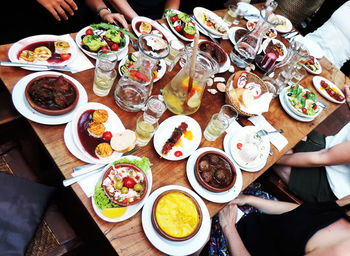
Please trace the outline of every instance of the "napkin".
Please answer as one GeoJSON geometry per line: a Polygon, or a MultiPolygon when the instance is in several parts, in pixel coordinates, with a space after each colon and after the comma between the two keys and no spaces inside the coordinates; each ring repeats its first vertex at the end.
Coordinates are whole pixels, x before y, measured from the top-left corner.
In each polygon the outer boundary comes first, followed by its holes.
{"type": "Polygon", "coordinates": [[[83,71],[89,69],[94,68],[94,66],[91,62],[85,55],[78,47],[72,37],[68,34],[64,35],[61,38],[69,43],[71,47],[75,47],[77,54],[76,58],[70,62],[67,66],[72,69],[72,73],[75,73],[83,71]]]}
{"type": "Polygon", "coordinates": [[[248,108],[243,106],[243,105],[240,106],[241,110],[245,111],[245,112],[253,114],[260,115],[265,112],[268,112],[270,103],[273,97],[273,94],[268,92],[266,92],[253,102],[248,108]]]}
{"type": "MultiPolygon", "coordinates": [[[[101,173],[105,166],[103,166],[95,170],[97,171],[87,177],[79,181],[78,182],[78,183],[88,198],[94,195],[95,191],[95,187],[97,182],[101,176],[101,173]]],[[[79,175],[82,175],[83,170],[81,171],[76,171],[72,173],[72,176],[75,177],[79,175]]]]}
{"type": "MultiPolygon", "coordinates": [[[[276,130],[265,118],[264,116],[260,115],[256,116],[253,116],[248,118],[248,120],[252,122],[254,125],[260,129],[264,129],[267,131],[272,131],[276,130]]],[[[271,143],[280,151],[288,144],[288,140],[281,134],[279,133],[276,133],[267,135],[269,138],[271,143]]]]}

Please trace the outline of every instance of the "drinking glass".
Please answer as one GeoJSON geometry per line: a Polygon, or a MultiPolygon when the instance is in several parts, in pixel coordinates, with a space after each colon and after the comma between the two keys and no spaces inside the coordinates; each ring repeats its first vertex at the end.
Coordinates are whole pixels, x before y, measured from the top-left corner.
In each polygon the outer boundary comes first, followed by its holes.
{"type": "Polygon", "coordinates": [[[235,18],[232,23],[234,25],[238,25],[243,18],[247,11],[242,9],[238,7],[235,10],[236,17],[235,18]]]}
{"type": "Polygon", "coordinates": [[[171,40],[169,44],[169,51],[170,49],[169,55],[165,58],[165,62],[168,66],[168,71],[170,72],[179,60],[180,56],[183,51],[185,47],[183,43],[180,41],[176,39],[172,40],[171,40]]]}
{"type": "Polygon", "coordinates": [[[149,123],[153,123],[157,122],[162,115],[165,111],[166,110],[166,106],[162,96],[160,95],[154,95],[150,97],[147,102],[144,111],[144,119],[148,121],[149,123]]]}
{"type": "MultiPolygon", "coordinates": [[[[238,9],[237,5],[232,5],[234,4],[230,5],[229,5],[227,10],[225,14],[223,19],[225,23],[227,23],[228,26],[232,25],[235,20],[236,22],[237,13],[238,9]]],[[[235,25],[237,25],[236,23],[235,25]]]]}
{"type": "Polygon", "coordinates": [[[290,81],[289,79],[288,85],[293,86],[298,84],[306,75],[306,70],[304,68],[300,67],[295,67],[292,71],[290,81]]]}
{"type": "Polygon", "coordinates": [[[137,139],[136,140],[136,144],[140,146],[144,146],[148,144],[148,143],[152,138],[159,125],[158,122],[158,121],[151,123],[146,119],[145,120],[144,115],[140,115],[137,120],[136,129],[136,131],[135,131],[137,139]]]}

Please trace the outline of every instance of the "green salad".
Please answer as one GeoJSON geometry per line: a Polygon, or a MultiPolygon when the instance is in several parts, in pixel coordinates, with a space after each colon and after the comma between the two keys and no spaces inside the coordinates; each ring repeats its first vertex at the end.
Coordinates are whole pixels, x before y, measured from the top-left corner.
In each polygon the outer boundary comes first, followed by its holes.
{"type": "Polygon", "coordinates": [[[286,93],[287,99],[292,106],[299,112],[309,116],[313,116],[320,111],[319,110],[316,100],[316,98],[315,94],[308,89],[304,88],[300,85],[296,85],[288,88],[286,93]]]}

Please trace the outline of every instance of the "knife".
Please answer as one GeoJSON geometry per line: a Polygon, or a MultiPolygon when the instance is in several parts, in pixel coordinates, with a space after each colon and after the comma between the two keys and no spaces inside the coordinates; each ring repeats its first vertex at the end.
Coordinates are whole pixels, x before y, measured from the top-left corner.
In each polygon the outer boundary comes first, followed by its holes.
{"type": "Polygon", "coordinates": [[[190,17],[193,22],[197,25],[203,30],[204,30],[209,38],[215,43],[219,45],[220,45],[220,42],[213,37],[212,36],[210,32],[201,24],[199,23],[201,22],[197,22],[197,21],[193,16],[191,17],[190,17]]]}
{"type": "Polygon", "coordinates": [[[0,61],[0,66],[19,67],[24,67],[42,69],[54,70],[72,72],[76,72],[76,70],[71,68],[67,66],[46,65],[40,64],[24,63],[12,62],[0,61]]]}

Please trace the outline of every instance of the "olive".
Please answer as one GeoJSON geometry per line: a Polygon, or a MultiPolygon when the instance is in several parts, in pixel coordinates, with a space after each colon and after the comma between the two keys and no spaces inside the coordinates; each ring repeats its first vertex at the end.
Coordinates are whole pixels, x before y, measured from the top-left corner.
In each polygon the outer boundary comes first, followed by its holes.
{"type": "Polygon", "coordinates": [[[142,185],[138,183],[134,185],[133,189],[136,191],[141,191],[143,187],[142,186],[142,185]]]}
{"type": "Polygon", "coordinates": [[[82,45],[82,48],[88,51],[90,50],[89,46],[85,45],[82,45]]]}
{"type": "Polygon", "coordinates": [[[290,92],[286,95],[288,96],[292,96],[292,93],[290,92]]]}
{"type": "Polygon", "coordinates": [[[81,38],[82,41],[86,35],[82,35],[81,38]]]}
{"type": "Polygon", "coordinates": [[[122,187],[121,190],[122,195],[123,194],[127,194],[128,192],[128,188],[126,187],[122,187]]]}
{"type": "Polygon", "coordinates": [[[116,189],[120,189],[119,190],[123,188],[123,182],[119,180],[116,182],[115,188],[116,186],[116,189]]]}

